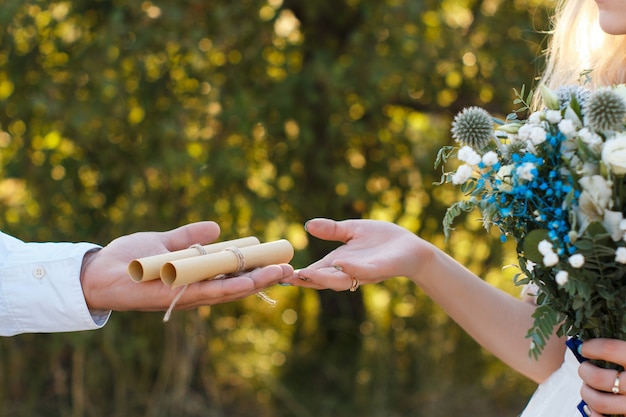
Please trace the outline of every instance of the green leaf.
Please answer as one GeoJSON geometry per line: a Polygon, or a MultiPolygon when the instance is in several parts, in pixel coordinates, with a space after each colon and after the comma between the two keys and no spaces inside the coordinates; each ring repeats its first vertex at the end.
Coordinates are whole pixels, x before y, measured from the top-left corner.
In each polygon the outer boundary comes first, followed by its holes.
{"type": "Polygon", "coordinates": [[[477,205],[477,201],[473,199],[469,200],[465,200],[457,202],[448,208],[445,214],[443,222],[444,230],[444,235],[446,240],[449,238],[450,232],[453,228],[452,225],[455,219],[463,212],[469,212],[473,210],[477,205]]]}
{"type": "Polygon", "coordinates": [[[538,250],[538,246],[541,241],[545,240],[549,240],[548,231],[544,229],[538,229],[530,232],[524,237],[523,246],[524,257],[538,264],[543,262],[543,256],[538,250]]]}
{"type": "Polygon", "coordinates": [[[438,151],[434,165],[435,168],[439,168],[441,166],[443,167],[447,162],[448,158],[453,154],[456,148],[452,146],[444,146],[438,151]]]}

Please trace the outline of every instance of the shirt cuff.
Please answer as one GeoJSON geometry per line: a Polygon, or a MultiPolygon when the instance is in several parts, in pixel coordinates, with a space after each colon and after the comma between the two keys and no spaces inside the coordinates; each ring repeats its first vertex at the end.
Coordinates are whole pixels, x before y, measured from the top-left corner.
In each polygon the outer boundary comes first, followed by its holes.
{"type": "Polygon", "coordinates": [[[11,252],[9,260],[0,271],[0,335],[9,336],[21,333],[64,332],[98,329],[104,326],[110,316],[111,311],[90,311],[85,300],[80,280],[80,274],[83,258],[86,252],[100,247],[96,245],[87,243],[28,243],[11,252]]]}

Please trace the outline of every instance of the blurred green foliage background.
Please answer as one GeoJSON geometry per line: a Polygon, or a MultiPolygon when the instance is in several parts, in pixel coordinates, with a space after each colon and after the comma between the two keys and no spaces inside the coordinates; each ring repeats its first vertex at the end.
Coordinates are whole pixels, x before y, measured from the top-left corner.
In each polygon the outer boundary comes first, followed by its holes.
{"type": "MultiPolygon", "coordinates": [[[[338,0],[334,1],[256,0],[224,1],[190,0],[125,1],[121,0],[0,0],[0,229],[28,241],[90,241],[103,244],[118,236],[141,230],[166,230],[195,220],[212,219],[220,223],[223,239],[254,235],[264,241],[286,238],[297,248],[293,266],[301,267],[323,255],[334,246],[308,238],[302,226],[309,217],[353,218],[364,217],[395,221],[438,245],[493,284],[517,294],[503,265],[514,263],[512,250],[484,232],[473,213],[461,219],[451,240],[444,244],[441,227],[444,210],[457,195],[450,187],[432,187],[441,174],[432,167],[438,147],[449,143],[450,118],[465,105],[482,105],[497,115],[512,111],[513,88],[531,85],[540,68],[551,3],[537,0],[338,0]]],[[[411,282],[399,277],[349,294],[278,287],[267,291],[279,303],[273,307],[256,298],[177,314],[165,325],[161,314],[115,313],[102,331],[71,334],[25,335],[0,339],[0,409],[5,416],[51,417],[184,416],[294,417],[517,416],[535,387],[482,350],[411,282]]]]}

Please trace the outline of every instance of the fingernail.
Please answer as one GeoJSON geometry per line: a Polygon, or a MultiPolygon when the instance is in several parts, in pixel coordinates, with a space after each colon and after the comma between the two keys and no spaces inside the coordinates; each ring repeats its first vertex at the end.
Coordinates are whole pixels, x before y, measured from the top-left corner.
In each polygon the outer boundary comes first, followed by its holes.
{"type": "Polygon", "coordinates": [[[308,228],[307,227],[310,221],[311,220],[307,220],[304,225],[304,227],[305,231],[309,232],[308,231],[308,228]]]}
{"type": "Polygon", "coordinates": [[[581,343],[577,346],[577,350],[578,354],[582,356],[582,343],[581,343]]]}
{"type": "Polygon", "coordinates": [[[279,283],[279,286],[288,287],[292,286],[292,284],[288,283],[279,283]]]}

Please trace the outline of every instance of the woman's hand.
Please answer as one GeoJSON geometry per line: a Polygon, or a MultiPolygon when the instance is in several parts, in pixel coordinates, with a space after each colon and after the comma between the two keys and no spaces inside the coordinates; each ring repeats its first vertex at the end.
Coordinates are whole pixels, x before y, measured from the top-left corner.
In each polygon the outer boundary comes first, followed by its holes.
{"type": "Polygon", "coordinates": [[[280,282],[303,287],[318,289],[331,289],[337,291],[354,290],[362,284],[379,282],[387,278],[399,276],[410,277],[416,273],[418,264],[422,261],[422,255],[429,246],[414,234],[399,226],[388,222],[372,220],[352,220],[336,221],[328,219],[313,219],[306,223],[305,228],[313,236],[323,240],[343,242],[343,245],[329,253],[325,257],[305,268],[298,271],[291,277],[280,282]]]}
{"type": "MultiPolygon", "coordinates": [[[[178,292],[158,280],[136,283],[127,274],[128,264],[134,259],[187,248],[195,244],[207,244],[212,242],[219,236],[220,230],[215,222],[198,222],[165,232],[141,232],[121,237],[112,241],[109,245],[96,252],[87,253],[83,261],[81,280],[86,301],[90,309],[105,310],[163,311],[167,309],[178,292]]],[[[293,269],[289,264],[269,266],[231,278],[219,280],[197,282],[189,285],[176,305],[176,310],[188,309],[236,300],[256,293],[279,282],[283,278],[293,274],[293,269]]]]}
{"type": "MultiPolygon", "coordinates": [[[[581,364],[579,368],[579,374],[583,381],[583,385],[581,389],[581,396],[589,408],[589,417],[600,417],[604,414],[626,414],[626,373],[610,369],[606,369],[595,366],[589,360],[581,364]]],[[[599,338],[586,341],[582,344],[581,353],[585,358],[604,360],[626,368],[626,341],[599,338]]]]}

